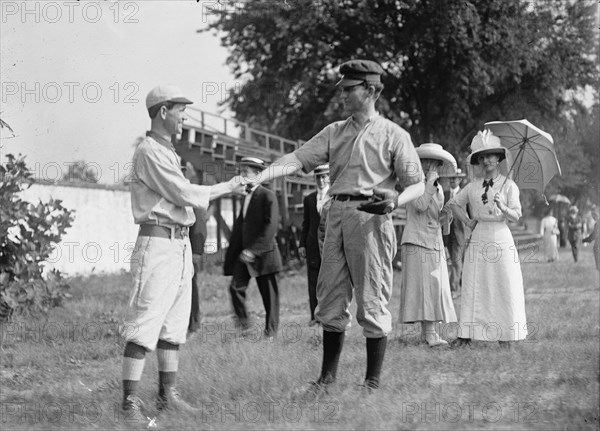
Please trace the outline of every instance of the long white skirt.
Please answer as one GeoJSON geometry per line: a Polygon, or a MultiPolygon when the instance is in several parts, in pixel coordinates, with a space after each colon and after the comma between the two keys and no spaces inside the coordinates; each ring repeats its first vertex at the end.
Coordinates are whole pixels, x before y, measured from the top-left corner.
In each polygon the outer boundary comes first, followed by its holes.
{"type": "Polygon", "coordinates": [[[462,289],[459,322],[460,328],[459,337],[488,341],[512,341],[525,339],[527,335],[523,280],[518,254],[511,232],[505,222],[479,222],[474,230],[464,256],[464,265],[462,277],[462,289]]]}
{"type": "Polygon", "coordinates": [[[401,248],[402,264],[402,275],[401,298],[399,320],[403,323],[411,323],[419,321],[428,321],[449,323],[457,321],[450,289],[446,258],[443,250],[428,249],[412,244],[403,244],[401,248]]]}

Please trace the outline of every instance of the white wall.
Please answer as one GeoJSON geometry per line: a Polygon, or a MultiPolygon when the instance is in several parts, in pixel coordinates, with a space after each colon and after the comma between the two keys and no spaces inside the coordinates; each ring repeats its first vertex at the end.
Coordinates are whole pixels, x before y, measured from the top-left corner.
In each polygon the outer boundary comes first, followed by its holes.
{"type": "MultiPolygon", "coordinates": [[[[73,223],[56,247],[48,262],[48,268],[54,268],[68,275],[87,274],[94,272],[103,272],[112,273],[130,269],[129,259],[137,236],[138,226],[134,224],[131,208],[129,191],[56,185],[34,184],[20,196],[30,203],[46,202],[51,198],[63,200],[62,205],[69,210],[75,210],[73,223]]],[[[206,251],[210,252],[216,250],[216,221],[212,216],[207,224],[208,234],[206,251]]],[[[227,223],[232,223],[231,203],[223,199],[222,206],[222,214],[227,223]]]]}

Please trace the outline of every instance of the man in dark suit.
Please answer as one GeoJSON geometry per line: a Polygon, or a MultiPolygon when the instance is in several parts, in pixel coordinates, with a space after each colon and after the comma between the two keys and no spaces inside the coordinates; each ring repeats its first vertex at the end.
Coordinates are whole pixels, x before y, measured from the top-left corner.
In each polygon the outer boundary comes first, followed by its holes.
{"type": "MultiPolygon", "coordinates": [[[[272,191],[258,184],[254,185],[249,184],[240,214],[234,223],[232,232],[224,263],[224,275],[233,275],[229,289],[235,314],[242,329],[248,329],[250,324],[245,303],[247,287],[251,278],[255,278],[262,298],[266,313],[265,337],[271,340],[276,334],[279,322],[279,295],[276,274],[282,269],[281,256],[275,239],[279,217],[279,212],[276,196],[272,191]]],[[[247,178],[256,177],[266,166],[264,161],[253,157],[244,157],[240,163],[241,176],[247,178]]]]}
{"type": "Polygon", "coordinates": [[[314,314],[317,302],[316,288],[321,261],[321,254],[318,235],[323,207],[329,198],[327,194],[329,187],[329,165],[325,164],[315,168],[314,173],[317,190],[306,196],[303,201],[303,208],[304,212],[300,243],[299,253],[302,258],[306,258],[308,285],[310,313],[311,318],[309,326],[317,324],[314,314]]]}
{"type": "MultiPolygon", "coordinates": [[[[461,280],[466,237],[465,230],[465,225],[455,217],[450,225],[448,233],[443,236],[444,244],[448,251],[448,266],[450,286],[453,297],[456,297],[460,295],[461,280]]],[[[444,192],[445,204],[461,190],[461,182],[466,175],[459,167],[454,176],[449,177],[450,190],[444,192]]]]}
{"type": "MultiPolygon", "coordinates": [[[[189,230],[189,236],[192,253],[192,260],[194,268],[194,274],[192,280],[192,288],[191,311],[188,329],[190,333],[198,331],[201,321],[200,296],[201,282],[200,282],[202,267],[202,261],[207,233],[207,222],[209,218],[208,210],[204,208],[194,208],[194,213],[196,220],[189,230]]],[[[203,181],[192,163],[181,158],[181,168],[184,175],[192,184],[199,184],[203,181]]]]}

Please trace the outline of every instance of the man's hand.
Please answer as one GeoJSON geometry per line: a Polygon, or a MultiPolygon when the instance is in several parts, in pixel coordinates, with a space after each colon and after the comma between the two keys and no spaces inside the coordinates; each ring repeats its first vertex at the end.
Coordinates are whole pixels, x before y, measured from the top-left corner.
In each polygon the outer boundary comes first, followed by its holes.
{"type": "Polygon", "coordinates": [[[394,210],[397,206],[398,197],[399,195],[397,191],[393,190],[375,188],[373,191],[373,195],[371,200],[357,207],[358,210],[378,215],[382,215],[387,214],[394,210]]]}
{"type": "Polygon", "coordinates": [[[247,263],[252,263],[256,260],[256,256],[250,250],[244,249],[241,253],[239,258],[242,262],[247,263]]]}
{"type": "Polygon", "coordinates": [[[230,187],[232,193],[240,195],[244,195],[245,193],[245,189],[246,185],[248,182],[246,178],[240,176],[236,176],[231,179],[230,179],[228,183],[230,187]]]}
{"type": "Polygon", "coordinates": [[[306,248],[304,247],[299,247],[298,252],[300,257],[302,258],[306,258],[306,248]]]}

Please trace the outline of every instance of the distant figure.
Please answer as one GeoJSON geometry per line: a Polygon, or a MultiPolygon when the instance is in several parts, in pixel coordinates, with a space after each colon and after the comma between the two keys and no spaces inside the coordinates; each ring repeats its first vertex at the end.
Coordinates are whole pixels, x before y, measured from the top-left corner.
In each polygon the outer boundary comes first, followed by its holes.
{"type": "Polygon", "coordinates": [[[599,207],[592,208],[592,216],[595,222],[594,228],[591,234],[582,241],[585,243],[594,242],[593,249],[595,259],[596,269],[600,272],[600,223],[598,223],[598,219],[600,214],[599,207]]]}
{"type": "Polygon", "coordinates": [[[568,235],[568,239],[572,249],[572,254],[575,262],[577,262],[579,254],[579,246],[581,242],[582,236],[583,223],[581,218],[578,213],[579,212],[577,206],[573,205],[569,208],[569,214],[567,218],[568,235]]]}
{"type": "Polygon", "coordinates": [[[546,211],[545,217],[541,220],[540,227],[540,233],[543,237],[544,251],[546,262],[552,262],[559,259],[559,255],[557,245],[560,232],[558,226],[558,220],[553,215],[553,209],[551,208],[546,211]]]}
{"type": "Polygon", "coordinates": [[[329,199],[327,192],[329,188],[329,165],[325,164],[315,168],[314,173],[317,190],[306,196],[303,201],[303,208],[304,212],[300,242],[299,253],[301,257],[306,259],[308,284],[310,315],[309,327],[317,324],[314,314],[317,303],[316,289],[319,271],[321,264],[321,254],[319,240],[319,228],[321,224],[321,215],[324,205],[329,199]]]}
{"type": "MultiPolygon", "coordinates": [[[[453,296],[459,296],[460,292],[463,265],[465,242],[466,238],[465,233],[465,224],[455,217],[451,222],[448,234],[443,236],[444,244],[448,250],[449,257],[447,261],[450,285],[450,288],[453,296]]],[[[466,176],[459,167],[455,175],[449,177],[450,189],[444,193],[444,202],[447,202],[456,196],[461,189],[461,182],[466,176]]]]}

